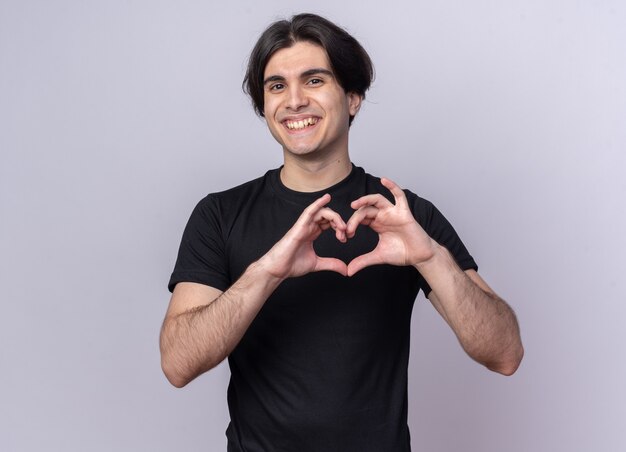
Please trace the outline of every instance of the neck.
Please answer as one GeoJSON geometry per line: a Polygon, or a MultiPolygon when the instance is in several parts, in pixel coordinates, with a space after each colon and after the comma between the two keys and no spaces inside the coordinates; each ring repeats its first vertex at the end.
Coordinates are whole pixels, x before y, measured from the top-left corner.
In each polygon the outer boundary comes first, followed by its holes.
{"type": "Polygon", "coordinates": [[[334,157],[329,159],[315,160],[307,160],[295,157],[285,152],[285,161],[280,175],[282,183],[291,190],[303,192],[314,192],[321,191],[334,185],[344,179],[350,174],[352,167],[347,151],[344,155],[334,157]]]}

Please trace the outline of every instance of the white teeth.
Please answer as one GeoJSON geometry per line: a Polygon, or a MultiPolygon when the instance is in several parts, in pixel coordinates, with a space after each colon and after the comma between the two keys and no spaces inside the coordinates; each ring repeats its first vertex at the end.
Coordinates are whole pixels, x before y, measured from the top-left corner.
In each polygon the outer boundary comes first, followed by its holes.
{"type": "Polygon", "coordinates": [[[304,128],[310,125],[313,125],[317,123],[317,119],[313,118],[306,118],[306,119],[290,122],[292,121],[286,121],[285,123],[287,127],[288,128],[292,130],[299,130],[304,128]]]}

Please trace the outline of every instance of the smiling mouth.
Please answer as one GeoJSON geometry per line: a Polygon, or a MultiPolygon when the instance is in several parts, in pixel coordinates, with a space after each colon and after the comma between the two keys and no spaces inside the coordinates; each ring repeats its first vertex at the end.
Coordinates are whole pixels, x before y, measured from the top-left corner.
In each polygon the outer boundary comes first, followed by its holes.
{"type": "Polygon", "coordinates": [[[305,118],[297,121],[287,120],[284,121],[284,125],[290,130],[301,130],[314,125],[318,122],[318,118],[312,117],[308,117],[310,118],[305,118]]]}

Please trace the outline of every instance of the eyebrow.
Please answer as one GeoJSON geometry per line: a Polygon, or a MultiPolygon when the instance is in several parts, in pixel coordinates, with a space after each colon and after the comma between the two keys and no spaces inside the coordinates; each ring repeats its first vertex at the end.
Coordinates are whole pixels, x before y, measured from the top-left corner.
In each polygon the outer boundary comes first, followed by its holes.
{"type": "MultiPolygon", "coordinates": [[[[305,78],[309,77],[313,75],[322,74],[327,76],[334,77],[334,73],[330,70],[325,68],[313,68],[307,70],[300,74],[300,78],[305,78]]],[[[263,80],[263,84],[264,86],[271,82],[280,81],[285,81],[285,77],[278,75],[272,75],[263,80]]]]}

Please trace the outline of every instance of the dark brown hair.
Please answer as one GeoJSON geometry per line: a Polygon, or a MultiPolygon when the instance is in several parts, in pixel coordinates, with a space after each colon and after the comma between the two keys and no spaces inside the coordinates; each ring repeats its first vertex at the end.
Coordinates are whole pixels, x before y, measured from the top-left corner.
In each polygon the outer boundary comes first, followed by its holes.
{"type": "MultiPolygon", "coordinates": [[[[300,14],[294,16],[289,20],[281,20],[273,23],[263,32],[252,51],[249,59],[246,73],[243,83],[243,89],[251,98],[256,113],[260,116],[264,117],[264,91],[263,80],[265,68],[269,60],[276,51],[293,46],[297,42],[307,41],[321,46],[327,53],[332,69],[337,80],[346,93],[354,92],[364,98],[367,91],[374,77],[374,69],[371,59],[359,42],[344,30],[323,17],[313,14],[300,14]]],[[[354,117],[350,116],[350,125],[354,117]]]]}

